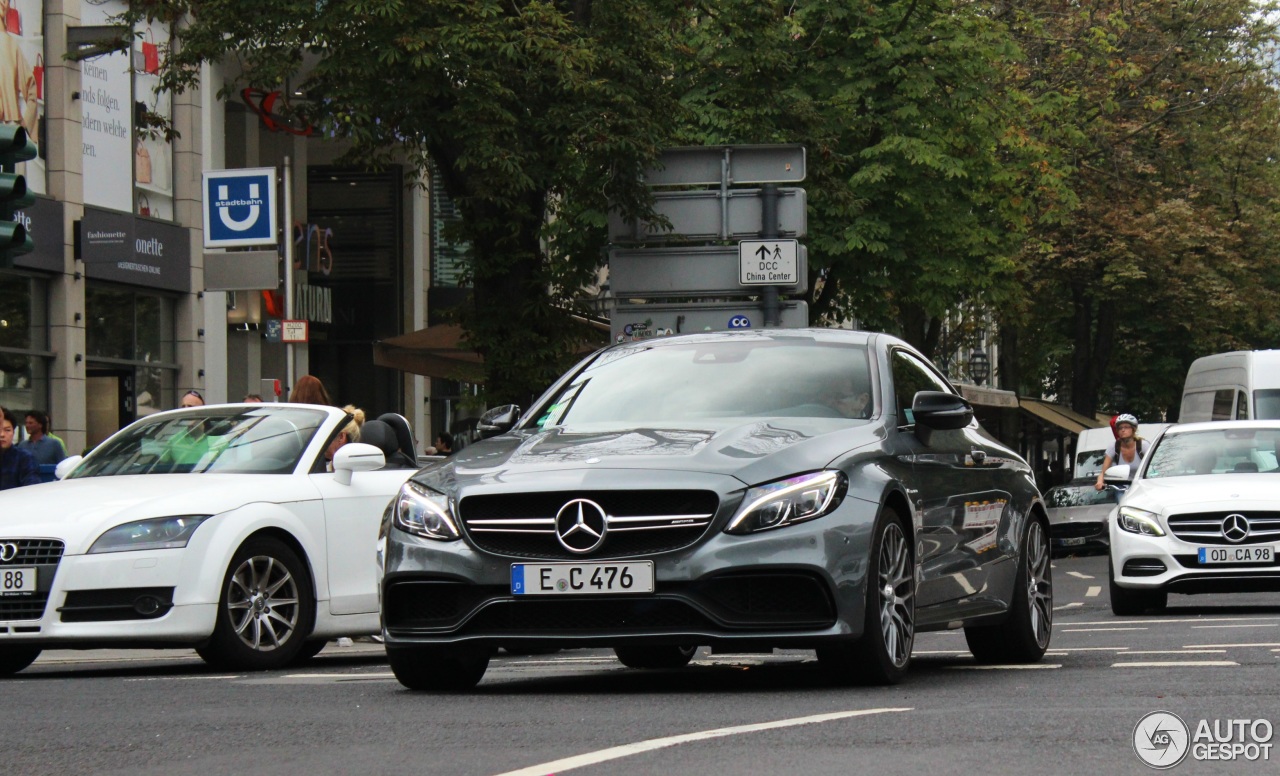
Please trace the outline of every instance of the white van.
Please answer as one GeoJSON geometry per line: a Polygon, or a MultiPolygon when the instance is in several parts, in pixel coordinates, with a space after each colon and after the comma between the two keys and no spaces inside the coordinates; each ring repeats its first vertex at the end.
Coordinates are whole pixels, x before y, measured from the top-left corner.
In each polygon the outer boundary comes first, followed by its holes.
{"type": "MultiPolygon", "coordinates": [[[[1108,446],[1116,439],[1112,430],[1108,425],[1100,428],[1084,429],[1077,437],[1073,479],[1096,478],[1101,469],[1108,446]]],[[[1168,423],[1144,423],[1139,419],[1138,437],[1142,439],[1144,453],[1164,431],[1172,425],[1168,423]]]]}
{"type": "Polygon", "coordinates": [[[1280,419],[1280,350],[1238,351],[1205,356],[1194,361],[1188,372],[1184,387],[1179,418],[1180,423],[1240,419],[1280,419]]]}

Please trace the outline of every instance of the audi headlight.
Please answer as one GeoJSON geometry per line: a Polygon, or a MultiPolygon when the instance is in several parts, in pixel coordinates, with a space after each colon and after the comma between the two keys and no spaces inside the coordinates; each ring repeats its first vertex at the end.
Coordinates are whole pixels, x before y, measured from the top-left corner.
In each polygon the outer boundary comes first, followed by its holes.
{"type": "Polygon", "coordinates": [[[788,478],[749,489],[738,512],[725,529],[727,533],[744,534],[786,526],[820,517],[834,510],[843,498],[847,488],[847,479],[841,471],[822,471],[788,478]]]}
{"type": "Polygon", "coordinates": [[[1152,512],[1129,506],[1121,506],[1118,511],[1117,522],[1120,529],[1132,533],[1150,536],[1164,536],[1165,534],[1159,523],[1157,514],[1152,512]]]}
{"type": "Polygon", "coordinates": [[[110,529],[101,535],[88,550],[89,554],[114,552],[185,548],[196,529],[211,515],[185,515],[135,521],[123,524],[110,529]]]}
{"type": "Polygon", "coordinates": [[[443,494],[412,482],[407,482],[401,489],[394,506],[393,515],[395,525],[403,531],[426,538],[443,541],[459,540],[460,535],[448,498],[443,494]]]}

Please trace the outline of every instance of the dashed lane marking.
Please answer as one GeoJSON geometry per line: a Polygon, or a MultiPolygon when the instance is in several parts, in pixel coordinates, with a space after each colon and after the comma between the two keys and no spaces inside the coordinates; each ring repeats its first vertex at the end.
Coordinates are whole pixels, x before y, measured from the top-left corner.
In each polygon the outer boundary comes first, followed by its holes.
{"type": "Polygon", "coordinates": [[[219,676],[197,675],[195,676],[168,676],[128,678],[123,681],[128,682],[144,682],[159,681],[190,680],[231,680],[244,678],[242,675],[227,675],[219,676]]]}
{"type": "Polygon", "coordinates": [[[1172,654],[1194,655],[1213,654],[1226,654],[1226,649],[1185,649],[1181,650],[1140,650],[1128,651],[1123,654],[1127,655],[1172,654]]]}
{"type": "Polygon", "coordinates": [[[1271,647],[1280,647],[1280,643],[1225,643],[1223,644],[1187,645],[1183,648],[1190,649],[1230,648],[1239,648],[1260,647],[1264,648],[1271,647]]]}
{"type": "Polygon", "coordinates": [[[1097,597],[1101,592],[1102,588],[1099,586],[1089,586],[1085,594],[1086,597],[1097,597]]]}
{"type": "Polygon", "coordinates": [[[1144,631],[1149,629],[1145,627],[1113,627],[1109,628],[1089,628],[1063,629],[1059,632],[1066,633],[1097,632],[1137,631],[1144,631]]]}
{"type": "Polygon", "coordinates": [[[1060,606],[1054,607],[1054,611],[1058,611],[1071,608],[1081,607],[1084,605],[1083,602],[1072,602],[1060,606]]]}
{"type": "Polygon", "coordinates": [[[1095,578],[1095,577],[1076,571],[1068,571],[1067,574],[1074,577],[1081,579],[1090,580],[1095,578]]]}
{"type": "Polygon", "coordinates": [[[1234,667],[1240,664],[1234,661],[1147,661],[1145,662],[1127,662],[1113,663],[1111,668],[1134,668],[1157,667],[1234,667]]]}
{"type": "Polygon", "coordinates": [[[956,670],[1027,670],[1050,669],[1059,669],[1063,666],[1059,664],[1038,663],[1035,664],[981,665],[983,664],[968,665],[962,665],[946,666],[946,668],[956,670]]]}
{"type": "MultiPolygon", "coordinates": [[[[1141,624],[1148,625],[1190,623],[1235,622],[1240,622],[1245,618],[1237,617],[1229,617],[1209,618],[1205,617],[1183,618],[1167,618],[1145,617],[1140,619],[1113,619],[1101,621],[1093,621],[1073,622],[1072,625],[1096,625],[1141,624]]],[[[1280,622],[1280,618],[1272,617],[1249,619],[1248,622],[1280,622]]]]}
{"type": "Polygon", "coordinates": [[[914,709],[907,707],[895,707],[845,711],[702,731],[642,741],[539,764],[501,774],[498,776],[544,776],[615,760],[642,753],[686,743],[730,736],[878,714],[907,712],[914,709]]]}
{"type": "Polygon", "coordinates": [[[1249,628],[1272,627],[1278,627],[1277,623],[1250,623],[1248,624],[1220,625],[1197,625],[1189,626],[1195,629],[1211,629],[1234,628],[1249,628]]]}

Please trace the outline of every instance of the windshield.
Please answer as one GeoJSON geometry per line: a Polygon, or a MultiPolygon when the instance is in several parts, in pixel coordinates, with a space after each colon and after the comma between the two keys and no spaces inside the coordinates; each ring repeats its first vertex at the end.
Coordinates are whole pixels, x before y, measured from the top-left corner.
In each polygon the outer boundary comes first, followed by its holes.
{"type": "Polygon", "coordinates": [[[121,475],[220,472],[274,474],[291,473],[316,430],[327,418],[324,412],[299,408],[268,408],[212,407],[206,412],[163,417],[137,424],[94,450],[74,471],[73,478],[121,475]]]}
{"type": "Polygon", "coordinates": [[[1254,419],[1280,419],[1280,389],[1254,390],[1254,419]]]}
{"type": "Polygon", "coordinates": [[[603,354],[541,410],[537,426],[602,423],[641,425],[679,424],[692,420],[789,416],[864,420],[873,414],[868,356],[865,346],[797,338],[772,340],[750,339],[640,345],[612,350],[603,354]]]}
{"type": "Polygon", "coordinates": [[[1051,488],[1045,495],[1045,504],[1051,508],[1058,508],[1092,506],[1106,504],[1115,504],[1118,500],[1119,492],[1111,487],[1100,491],[1091,482],[1087,484],[1059,486],[1051,488]]]}
{"type": "Polygon", "coordinates": [[[1165,435],[1152,453],[1144,477],[1153,478],[1228,473],[1269,473],[1277,471],[1277,451],[1280,447],[1280,429],[1268,428],[1230,428],[1165,435]]]}

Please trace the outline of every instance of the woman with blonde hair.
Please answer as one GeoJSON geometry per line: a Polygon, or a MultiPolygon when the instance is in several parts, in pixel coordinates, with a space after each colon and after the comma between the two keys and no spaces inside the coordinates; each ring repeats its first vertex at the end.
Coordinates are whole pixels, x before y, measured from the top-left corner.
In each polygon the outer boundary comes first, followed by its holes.
{"type": "Polygon", "coordinates": [[[334,438],[325,452],[326,459],[329,463],[328,468],[332,471],[332,461],[335,454],[343,445],[360,441],[360,429],[365,420],[365,414],[363,410],[347,404],[343,409],[352,417],[342,428],[334,438]]]}

